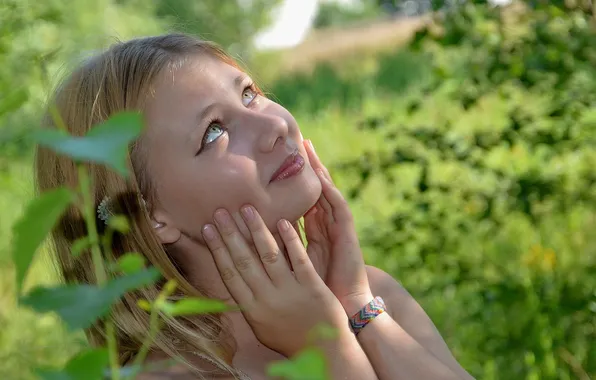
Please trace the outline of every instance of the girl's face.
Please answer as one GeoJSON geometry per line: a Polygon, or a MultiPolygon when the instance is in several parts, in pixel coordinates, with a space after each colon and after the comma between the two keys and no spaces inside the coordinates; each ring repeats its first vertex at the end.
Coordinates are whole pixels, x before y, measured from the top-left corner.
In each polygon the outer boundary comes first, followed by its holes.
{"type": "Polygon", "coordinates": [[[286,109],[256,92],[251,80],[246,74],[231,66],[214,58],[203,56],[199,59],[190,60],[181,67],[164,72],[157,81],[145,112],[148,125],[143,148],[147,157],[147,168],[157,194],[157,204],[153,205],[153,218],[164,226],[168,233],[158,233],[164,243],[172,243],[183,234],[201,242],[201,227],[212,222],[214,210],[225,207],[239,221],[239,208],[246,204],[254,205],[271,230],[275,230],[275,223],[283,217],[293,223],[317,202],[321,192],[321,185],[307,158],[299,128],[294,118],[286,109]]]}

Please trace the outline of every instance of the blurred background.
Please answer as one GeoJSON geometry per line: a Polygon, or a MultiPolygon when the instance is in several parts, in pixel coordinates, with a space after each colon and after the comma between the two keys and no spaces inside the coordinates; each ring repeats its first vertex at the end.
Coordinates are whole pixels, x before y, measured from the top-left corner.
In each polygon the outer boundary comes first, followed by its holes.
{"type": "MultiPolygon", "coordinates": [[[[61,364],[83,343],[82,335],[68,334],[53,316],[39,315],[15,305],[13,271],[9,250],[12,225],[32,195],[32,144],[26,136],[36,126],[48,92],[78,61],[120,39],[172,31],[186,31],[217,42],[239,58],[266,92],[292,112],[352,204],[367,262],[388,271],[406,287],[430,315],[460,363],[477,379],[587,379],[596,377],[596,2],[588,0],[493,2],[466,0],[356,0],[350,1],[296,0],[0,0],[0,379],[31,379],[29,367],[61,364]]],[[[55,281],[47,253],[40,254],[26,286],[55,281]]]]}

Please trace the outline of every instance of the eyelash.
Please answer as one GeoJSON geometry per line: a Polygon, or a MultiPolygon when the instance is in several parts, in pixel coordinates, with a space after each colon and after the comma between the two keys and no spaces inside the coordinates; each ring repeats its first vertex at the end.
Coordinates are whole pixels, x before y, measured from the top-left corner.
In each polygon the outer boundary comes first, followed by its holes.
{"type": "MultiPolygon", "coordinates": [[[[211,117],[206,124],[207,124],[207,127],[201,141],[201,145],[197,153],[197,155],[201,153],[208,144],[205,141],[208,133],[211,126],[215,124],[220,126],[223,131],[222,133],[227,132],[227,130],[224,126],[220,118],[216,117],[211,117]]],[[[250,106],[256,97],[260,95],[260,93],[257,88],[255,83],[252,82],[245,86],[242,92],[242,96],[247,90],[251,90],[255,94],[248,106],[250,106]]],[[[213,141],[211,142],[215,142],[219,137],[213,141]]]]}

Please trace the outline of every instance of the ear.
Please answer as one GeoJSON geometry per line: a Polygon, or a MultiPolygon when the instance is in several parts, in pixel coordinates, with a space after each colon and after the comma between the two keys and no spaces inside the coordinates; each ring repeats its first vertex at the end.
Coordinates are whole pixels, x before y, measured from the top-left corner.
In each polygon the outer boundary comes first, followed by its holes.
{"type": "Polygon", "coordinates": [[[154,230],[160,240],[162,244],[172,244],[176,242],[180,239],[181,235],[181,231],[175,227],[169,215],[164,211],[160,209],[153,210],[151,217],[151,223],[154,230]]]}

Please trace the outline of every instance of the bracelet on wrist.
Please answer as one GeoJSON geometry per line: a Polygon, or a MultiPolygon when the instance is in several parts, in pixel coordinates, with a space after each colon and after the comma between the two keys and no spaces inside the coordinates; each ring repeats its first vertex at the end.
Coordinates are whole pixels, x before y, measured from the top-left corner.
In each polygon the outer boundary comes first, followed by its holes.
{"type": "Polygon", "coordinates": [[[360,311],[356,313],[349,319],[351,328],[355,335],[356,335],[369,323],[373,320],[379,315],[385,312],[386,307],[383,300],[379,295],[363,307],[360,311]]]}

